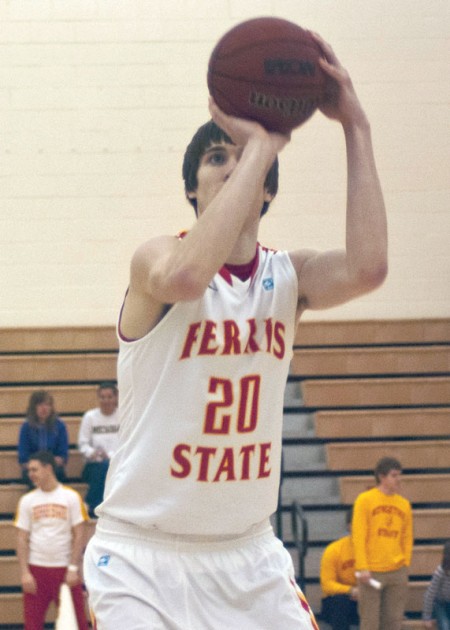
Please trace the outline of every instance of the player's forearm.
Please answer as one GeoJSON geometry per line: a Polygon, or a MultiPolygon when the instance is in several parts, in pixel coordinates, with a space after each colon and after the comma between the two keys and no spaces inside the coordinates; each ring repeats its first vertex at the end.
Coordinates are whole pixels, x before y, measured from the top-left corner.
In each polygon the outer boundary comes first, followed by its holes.
{"type": "Polygon", "coordinates": [[[151,294],[162,301],[167,302],[194,299],[201,296],[215,274],[231,256],[246,223],[251,221],[253,228],[246,227],[246,234],[250,235],[247,246],[240,250],[240,254],[247,259],[235,262],[248,262],[254,254],[259,216],[264,200],[264,183],[267,172],[276,156],[275,152],[262,140],[255,139],[248,142],[238,163],[228,179],[203,212],[194,226],[182,241],[165,256],[160,258],[157,264],[151,266],[148,286],[151,294]]]}
{"type": "Polygon", "coordinates": [[[385,278],[387,271],[387,224],[385,206],[374,158],[369,125],[365,117],[356,123],[345,126],[348,177],[347,188],[347,213],[346,244],[348,267],[349,274],[354,277],[356,282],[361,283],[363,289],[370,290],[380,285],[385,278]]]}

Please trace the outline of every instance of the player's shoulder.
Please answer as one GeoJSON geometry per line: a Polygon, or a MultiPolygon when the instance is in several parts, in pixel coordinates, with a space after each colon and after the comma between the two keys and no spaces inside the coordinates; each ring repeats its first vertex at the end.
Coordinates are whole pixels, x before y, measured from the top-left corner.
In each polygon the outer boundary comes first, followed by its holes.
{"type": "Polygon", "coordinates": [[[317,256],[318,252],[317,250],[305,248],[301,248],[303,249],[289,250],[287,252],[293,266],[297,273],[297,276],[300,277],[300,276],[305,264],[312,259],[317,256]]]}
{"type": "Polygon", "coordinates": [[[179,235],[167,235],[156,236],[140,244],[134,252],[131,261],[131,277],[139,278],[142,274],[146,274],[153,262],[176,246],[179,241],[179,235]]]}

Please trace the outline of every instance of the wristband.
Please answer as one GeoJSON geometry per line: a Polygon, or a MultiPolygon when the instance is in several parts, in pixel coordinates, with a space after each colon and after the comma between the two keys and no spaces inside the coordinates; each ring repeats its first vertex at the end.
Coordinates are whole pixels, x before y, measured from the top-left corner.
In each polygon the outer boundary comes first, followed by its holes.
{"type": "Polygon", "coordinates": [[[68,571],[77,572],[78,572],[78,566],[73,564],[69,564],[67,568],[68,571]]]}

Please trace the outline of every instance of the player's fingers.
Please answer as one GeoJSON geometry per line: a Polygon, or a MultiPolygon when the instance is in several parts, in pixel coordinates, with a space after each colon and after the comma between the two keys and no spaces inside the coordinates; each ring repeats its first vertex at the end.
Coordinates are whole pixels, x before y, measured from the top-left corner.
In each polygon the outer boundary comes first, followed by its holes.
{"type": "Polygon", "coordinates": [[[320,58],[319,61],[321,67],[327,75],[337,83],[338,85],[351,87],[352,83],[349,75],[345,68],[341,66],[337,66],[331,63],[324,58],[320,58]]]}
{"type": "Polygon", "coordinates": [[[310,31],[311,36],[320,48],[326,60],[327,60],[331,63],[339,65],[339,61],[330,44],[329,44],[317,33],[313,31],[310,31]]]}

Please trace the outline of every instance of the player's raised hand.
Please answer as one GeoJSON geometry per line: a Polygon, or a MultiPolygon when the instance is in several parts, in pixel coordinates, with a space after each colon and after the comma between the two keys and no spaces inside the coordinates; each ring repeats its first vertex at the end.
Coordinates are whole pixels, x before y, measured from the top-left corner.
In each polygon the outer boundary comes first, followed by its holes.
{"type": "Polygon", "coordinates": [[[282,134],[268,131],[260,124],[253,120],[235,117],[224,113],[218,106],[211,96],[209,99],[209,109],[211,116],[214,121],[223,131],[227,133],[236,145],[245,146],[251,138],[256,138],[271,145],[272,149],[275,154],[279,153],[290,140],[290,134],[282,134]]]}
{"type": "Polygon", "coordinates": [[[340,121],[344,127],[352,124],[367,123],[367,119],[363,109],[354,89],[351,79],[347,71],[342,65],[331,47],[319,34],[311,32],[311,34],[321,49],[323,55],[319,60],[320,65],[329,78],[324,102],[320,105],[320,109],[327,117],[340,121]]]}

